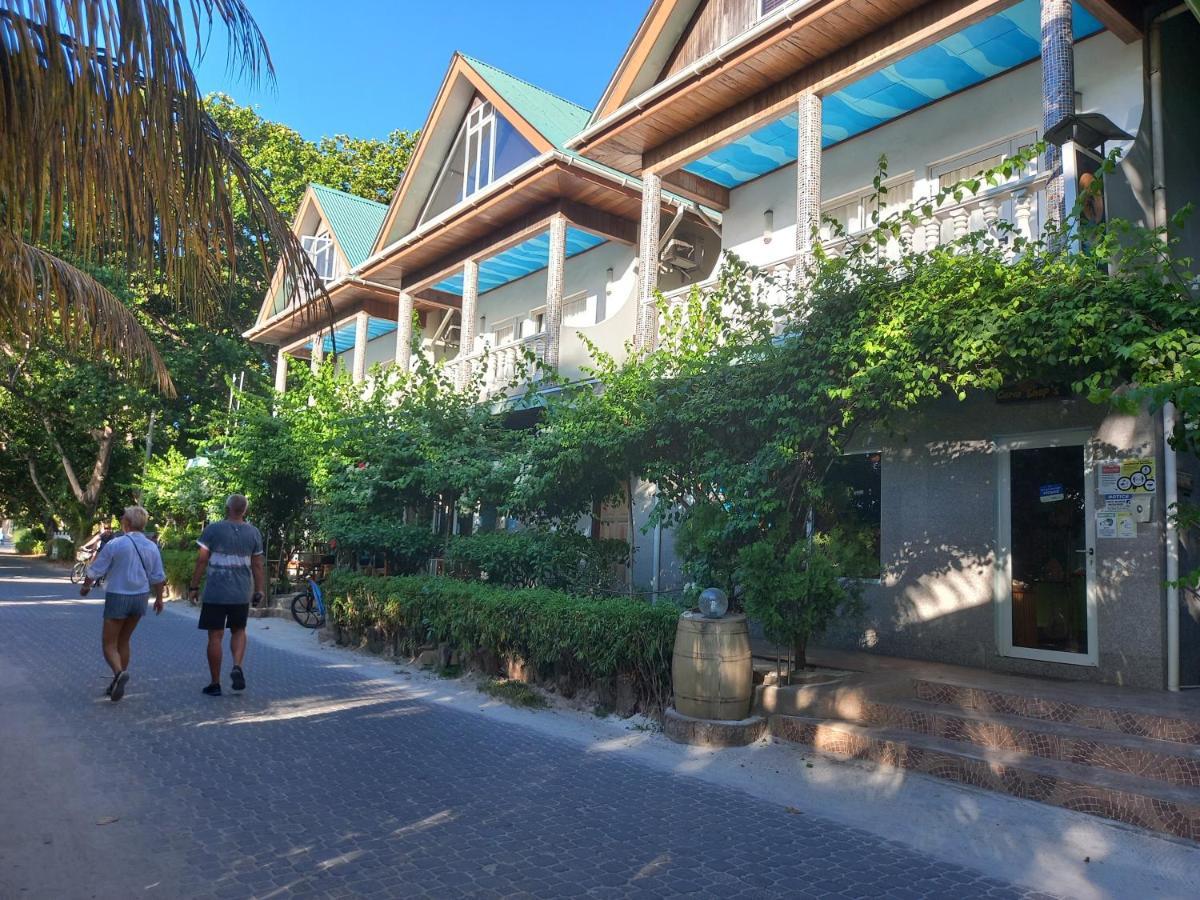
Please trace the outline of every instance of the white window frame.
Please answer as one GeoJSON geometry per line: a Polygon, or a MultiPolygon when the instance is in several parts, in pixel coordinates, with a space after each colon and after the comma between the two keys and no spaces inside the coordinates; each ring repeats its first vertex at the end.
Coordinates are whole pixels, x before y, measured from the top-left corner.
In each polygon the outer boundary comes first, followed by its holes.
{"type": "Polygon", "coordinates": [[[545,314],[546,310],[545,305],[530,309],[528,318],[529,326],[529,336],[545,333],[545,314]],[[538,321],[539,316],[542,320],[540,326],[538,321]]]}
{"type": "Polygon", "coordinates": [[[338,264],[336,249],[331,236],[327,232],[322,234],[302,236],[300,240],[301,245],[314,267],[325,282],[333,280],[337,275],[338,264]],[[328,264],[328,274],[322,272],[317,260],[323,254],[327,254],[328,264]]]}
{"type": "Polygon", "coordinates": [[[584,290],[570,295],[564,298],[563,303],[562,321],[564,326],[573,327],[584,327],[596,324],[598,319],[597,312],[598,298],[594,293],[584,290]],[[570,321],[572,306],[579,307],[573,312],[577,313],[582,310],[585,321],[570,321]]]}
{"type": "Polygon", "coordinates": [[[757,0],[758,18],[762,19],[774,14],[788,5],[793,1],[791,0],[784,0],[769,11],[763,8],[768,0],[757,0]]]}
{"type": "Polygon", "coordinates": [[[476,97],[479,101],[470,108],[449,146],[449,151],[434,180],[429,195],[422,208],[418,221],[425,222],[430,207],[440,188],[451,164],[455,148],[461,138],[464,145],[464,169],[457,204],[491,184],[495,178],[495,155],[497,128],[497,117],[494,105],[483,97],[476,97]],[[479,178],[483,155],[479,154],[475,162],[475,189],[468,194],[469,177],[471,173],[471,138],[478,136],[487,122],[491,123],[487,160],[488,182],[481,184],[479,178]]]}
{"type": "Polygon", "coordinates": [[[522,336],[522,319],[516,316],[511,316],[496,323],[491,330],[495,346],[499,347],[518,342],[522,336]],[[501,340],[500,334],[506,330],[510,332],[508,338],[501,340]]]}
{"type": "MultiPolygon", "coordinates": [[[[941,190],[940,182],[942,177],[952,171],[979,163],[996,156],[1007,159],[1016,154],[1020,148],[1036,143],[1038,139],[1038,133],[1036,129],[1011,134],[1007,136],[931,163],[928,168],[928,178],[930,189],[935,193],[941,190]]],[[[1039,162],[1036,158],[1030,164],[1031,170],[1024,173],[1016,173],[1008,180],[1013,181],[1037,171],[1039,162]]],[[[981,184],[980,192],[990,189],[991,185],[981,184]]]]}
{"type": "MultiPolygon", "coordinates": [[[[855,230],[846,230],[845,235],[852,236],[870,230],[870,211],[866,206],[876,191],[873,184],[843,194],[823,202],[821,207],[822,227],[824,229],[824,218],[829,211],[856,202],[858,203],[861,226],[855,230]]],[[[881,184],[890,191],[895,187],[906,184],[912,184],[914,199],[916,192],[916,183],[915,172],[907,172],[887,179],[881,184]]],[[[822,232],[822,240],[837,240],[832,233],[827,235],[822,232]]],[[[911,198],[908,205],[912,203],[911,198]]]]}
{"type": "Polygon", "coordinates": [[[490,101],[483,100],[469,111],[463,126],[465,133],[465,161],[460,202],[492,183],[494,176],[494,163],[496,140],[496,119],[494,107],[490,101]],[[479,147],[474,164],[474,189],[469,191],[472,163],[471,155],[473,142],[479,147]],[[487,147],[483,146],[483,132],[489,125],[487,147]],[[487,180],[482,179],[485,160],[487,180]]]}
{"type": "Polygon", "coordinates": [[[996,547],[993,586],[997,651],[1000,656],[1092,667],[1098,667],[1099,649],[1098,620],[1098,582],[1096,560],[1094,461],[1095,435],[1091,429],[1065,429],[1042,432],[997,436],[994,441],[997,465],[996,494],[996,547]],[[1036,449],[1082,445],[1084,470],[1086,579],[1085,598],[1087,622],[1088,652],[1083,654],[1014,646],[1012,628],[1012,552],[1011,451],[1015,449],[1036,449]]]}

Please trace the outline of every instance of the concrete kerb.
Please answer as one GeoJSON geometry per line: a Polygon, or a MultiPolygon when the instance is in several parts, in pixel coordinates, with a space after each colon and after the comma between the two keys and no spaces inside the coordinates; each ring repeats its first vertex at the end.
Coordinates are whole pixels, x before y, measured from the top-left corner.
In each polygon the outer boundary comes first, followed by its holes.
{"type": "MultiPolygon", "coordinates": [[[[247,665],[252,672],[255,641],[359,672],[363,677],[405,688],[415,699],[460,713],[482,716],[577,745],[582,754],[611,754],[676,775],[716,783],[786,807],[796,814],[817,816],[860,828],[953,863],[969,866],[995,877],[1058,895],[1084,898],[1145,895],[1181,897],[1200,896],[1200,848],[1086,815],[912,774],[838,760],[764,736],[745,747],[717,748],[684,745],[671,742],[650,720],[603,718],[564,705],[536,711],[509,706],[478,691],[473,678],[445,679],[397,661],[323,642],[320,635],[289,621],[252,620],[247,665]]],[[[167,608],[184,616],[194,611],[177,603],[167,608]]]]}

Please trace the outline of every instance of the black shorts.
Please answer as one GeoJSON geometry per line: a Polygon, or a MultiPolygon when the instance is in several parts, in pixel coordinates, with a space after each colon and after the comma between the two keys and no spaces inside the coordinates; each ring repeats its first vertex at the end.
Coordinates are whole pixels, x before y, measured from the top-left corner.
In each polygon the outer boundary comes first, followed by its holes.
{"type": "Polygon", "coordinates": [[[201,607],[198,627],[202,630],[213,631],[227,628],[234,631],[246,629],[250,604],[225,604],[203,603],[201,607]]]}

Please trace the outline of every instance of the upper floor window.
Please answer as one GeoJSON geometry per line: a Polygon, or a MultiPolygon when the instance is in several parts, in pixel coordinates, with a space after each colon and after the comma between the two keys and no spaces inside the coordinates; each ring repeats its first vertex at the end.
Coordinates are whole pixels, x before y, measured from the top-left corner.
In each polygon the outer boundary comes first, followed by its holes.
{"type": "Polygon", "coordinates": [[[760,18],[765,17],[776,10],[792,1],[790,0],[758,0],[759,4],[759,10],[760,18]]]}
{"type": "MultiPolygon", "coordinates": [[[[972,178],[997,167],[1007,159],[1033,146],[1037,140],[1036,132],[1026,132],[979,148],[943,161],[930,167],[930,178],[938,190],[944,190],[963,180],[972,178]]],[[[1013,176],[1012,181],[1037,171],[1037,160],[1033,159],[1025,173],[1013,176]]],[[[980,185],[980,192],[987,190],[989,185],[980,185]]]]}
{"type": "Polygon", "coordinates": [[[325,235],[301,237],[301,244],[320,277],[326,281],[333,279],[335,272],[335,251],[332,240],[329,236],[325,235]]]}
{"type": "Polygon", "coordinates": [[[477,96],[472,103],[453,143],[421,215],[421,222],[427,221],[481,190],[509,171],[536,155],[534,148],[495,108],[490,101],[477,96]]]}
{"type": "Polygon", "coordinates": [[[914,178],[910,175],[896,177],[884,183],[886,191],[878,192],[872,187],[866,187],[823,204],[821,233],[824,240],[833,239],[836,230],[833,223],[837,223],[842,233],[854,234],[872,227],[872,215],[878,211],[880,222],[896,211],[906,207],[912,203],[914,191],[914,178]]]}

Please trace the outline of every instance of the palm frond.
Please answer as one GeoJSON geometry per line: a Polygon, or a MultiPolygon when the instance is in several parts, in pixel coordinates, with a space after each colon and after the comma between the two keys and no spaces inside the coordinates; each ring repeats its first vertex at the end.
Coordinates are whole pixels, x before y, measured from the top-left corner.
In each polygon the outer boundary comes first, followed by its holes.
{"type": "MultiPolygon", "coordinates": [[[[324,285],[248,164],[207,113],[192,70],[190,53],[201,53],[215,19],[229,32],[229,63],[254,77],[272,71],[264,40],[241,0],[0,0],[0,155],[0,229],[52,249],[62,244],[89,261],[116,252],[134,268],[163,274],[182,308],[198,319],[207,318],[228,292],[240,240],[277,250],[297,295],[324,297],[324,285]],[[232,211],[239,195],[255,223],[254,234],[242,234],[232,211]]],[[[0,298],[0,316],[7,314],[13,298],[0,298]]]]}
{"type": "Polygon", "coordinates": [[[21,340],[36,342],[55,333],[69,348],[97,352],[108,351],[144,369],[164,395],[175,396],[175,390],[166,366],[153,341],[130,310],[106,288],[91,276],[50,252],[0,231],[0,296],[4,297],[8,312],[0,317],[0,343],[14,343],[21,340]]]}

